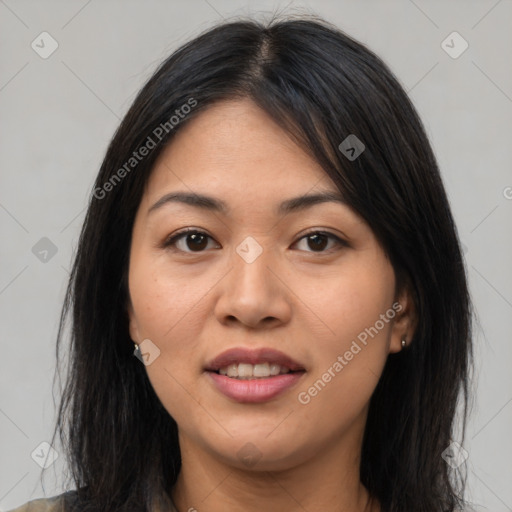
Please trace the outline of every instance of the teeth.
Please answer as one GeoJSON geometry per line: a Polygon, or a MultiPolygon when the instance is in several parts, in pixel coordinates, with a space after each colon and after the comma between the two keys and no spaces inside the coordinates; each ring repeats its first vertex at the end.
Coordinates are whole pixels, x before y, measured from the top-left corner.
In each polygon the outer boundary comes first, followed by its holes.
{"type": "Polygon", "coordinates": [[[264,363],[262,364],[256,364],[252,369],[252,375],[255,377],[268,377],[271,375],[269,363],[264,363]]]}
{"type": "Polygon", "coordinates": [[[238,377],[243,378],[248,378],[253,376],[253,365],[244,363],[240,363],[238,366],[238,377]]]}
{"type": "Polygon", "coordinates": [[[238,376],[238,366],[237,364],[233,364],[227,367],[227,375],[230,377],[234,377],[238,376]]]}
{"type": "MultiPolygon", "coordinates": [[[[281,369],[280,365],[276,364],[271,364],[270,367],[270,374],[274,376],[279,374],[281,369]]],[[[285,370],[287,370],[286,367],[285,370]]],[[[284,373],[286,373],[285,371],[284,373]]]]}
{"type": "Polygon", "coordinates": [[[238,378],[244,380],[256,378],[264,378],[290,372],[289,368],[280,366],[279,364],[269,363],[265,362],[254,365],[247,363],[232,364],[219,370],[219,374],[234,378],[238,378]]]}

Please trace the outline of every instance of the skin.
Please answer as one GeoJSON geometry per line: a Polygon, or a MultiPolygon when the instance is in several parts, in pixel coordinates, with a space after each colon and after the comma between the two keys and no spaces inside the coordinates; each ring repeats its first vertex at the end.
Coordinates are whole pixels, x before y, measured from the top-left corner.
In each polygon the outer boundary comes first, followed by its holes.
{"type": "Polygon", "coordinates": [[[288,198],[321,191],[339,192],[335,185],[316,162],[294,143],[285,132],[249,99],[218,102],[183,126],[155,164],[134,222],[129,269],[129,312],[131,337],[137,344],[148,338],[161,352],[145,370],[163,406],[178,423],[183,466],[171,496],[180,512],[194,508],[211,512],[250,511],[380,511],[378,503],[367,504],[369,494],[359,479],[360,454],[369,401],[389,354],[401,350],[401,339],[412,339],[414,314],[411,298],[405,291],[396,294],[394,270],[367,223],[346,205],[328,201],[282,217],[275,214],[276,205],[288,198]],[[256,404],[238,403],[219,393],[204,370],[206,363],[228,348],[239,347],[271,347],[285,352],[307,369],[297,385],[268,402],[256,404]],[[298,394],[309,389],[350,347],[357,335],[372,325],[398,300],[402,308],[307,405],[298,402],[298,394]],[[149,208],[165,194],[177,190],[207,194],[224,200],[231,210],[226,215],[179,203],[169,203],[148,213],[149,208]],[[169,236],[189,226],[209,235],[198,244],[185,235],[173,249],[161,247],[169,236]],[[248,235],[254,238],[264,251],[250,264],[235,249],[248,235]],[[304,236],[311,230],[327,231],[347,242],[346,246],[326,237],[320,250],[304,236]],[[249,442],[260,459],[249,468],[236,453],[249,442]]]}

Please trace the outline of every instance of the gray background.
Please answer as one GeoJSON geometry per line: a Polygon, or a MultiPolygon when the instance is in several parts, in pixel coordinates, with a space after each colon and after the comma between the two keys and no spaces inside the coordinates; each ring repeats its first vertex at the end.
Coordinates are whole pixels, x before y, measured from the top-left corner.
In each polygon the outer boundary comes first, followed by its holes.
{"type": "MultiPolygon", "coordinates": [[[[40,483],[41,469],[31,457],[31,452],[41,453],[40,442],[49,441],[56,413],[52,392],[57,326],[65,286],[88,195],[111,136],[140,87],[162,59],[181,44],[223,18],[279,9],[289,13],[316,12],[375,50],[398,76],[421,114],[437,156],[463,243],[472,295],[477,309],[475,401],[464,447],[468,453],[469,497],[478,505],[477,510],[512,511],[512,385],[510,332],[512,324],[511,226],[512,222],[511,123],[512,115],[511,22],[512,4],[511,0],[451,1],[345,1],[286,2],[230,0],[146,1],[30,1],[0,0],[0,173],[0,223],[1,227],[0,280],[1,352],[0,365],[0,510],[7,510],[31,499],[62,493],[63,455],[44,474],[44,490],[40,483]],[[470,44],[458,58],[451,57],[441,43],[455,30],[470,44]],[[58,42],[58,49],[45,60],[31,48],[32,41],[48,50],[51,42],[38,36],[45,30],[58,42]],[[44,254],[43,236],[51,240],[58,252],[44,254]]],[[[452,53],[461,50],[461,40],[448,40],[452,53]]]]}

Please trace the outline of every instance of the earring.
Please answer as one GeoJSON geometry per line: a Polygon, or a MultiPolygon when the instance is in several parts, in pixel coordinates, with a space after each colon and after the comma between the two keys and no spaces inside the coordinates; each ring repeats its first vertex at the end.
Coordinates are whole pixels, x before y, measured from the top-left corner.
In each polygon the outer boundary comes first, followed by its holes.
{"type": "Polygon", "coordinates": [[[404,349],[406,345],[406,340],[404,339],[401,340],[402,349],[404,349]]]}
{"type": "Polygon", "coordinates": [[[140,348],[138,344],[136,343],[134,343],[134,350],[133,355],[138,356],[140,353],[140,348]]]}

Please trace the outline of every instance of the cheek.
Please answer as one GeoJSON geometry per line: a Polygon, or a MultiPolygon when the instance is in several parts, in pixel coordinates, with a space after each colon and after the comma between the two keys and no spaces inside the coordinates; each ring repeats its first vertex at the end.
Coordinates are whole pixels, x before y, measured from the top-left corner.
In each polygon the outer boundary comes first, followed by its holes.
{"type": "MultiPolygon", "coordinates": [[[[391,307],[394,296],[394,272],[391,265],[382,257],[363,257],[355,254],[329,275],[324,276],[321,281],[312,280],[306,288],[301,293],[306,306],[316,313],[317,323],[320,327],[317,333],[325,343],[340,350],[348,343],[366,329],[374,325],[381,315],[391,307]]],[[[390,324],[386,323],[385,331],[389,330],[390,324]]]]}
{"type": "Polygon", "coordinates": [[[198,281],[180,269],[171,270],[163,257],[153,257],[149,255],[143,255],[133,259],[129,274],[130,294],[135,314],[135,318],[141,335],[151,339],[156,343],[162,343],[166,344],[175,337],[175,333],[186,327],[190,330],[197,324],[190,321],[191,315],[200,308],[200,301],[208,289],[208,278],[198,281]]]}
{"type": "Polygon", "coordinates": [[[332,410],[332,420],[336,423],[355,418],[370,398],[381,374],[388,354],[392,324],[395,313],[392,307],[394,295],[394,272],[387,260],[359,258],[347,263],[345,267],[328,281],[328,288],[324,288],[322,293],[318,290],[310,297],[326,326],[315,338],[316,346],[315,363],[310,376],[297,392],[297,401],[310,412],[313,419],[317,414],[325,418],[325,409],[332,410]]]}
{"type": "Polygon", "coordinates": [[[168,412],[180,425],[185,424],[192,409],[197,409],[197,404],[191,397],[188,390],[192,390],[190,379],[195,372],[198,361],[191,356],[197,352],[201,323],[193,320],[201,311],[201,299],[206,290],[194,288],[187,276],[179,273],[173,273],[172,278],[158,260],[140,257],[132,259],[129,276],[130,295],[140,339],[148,339],[159,348],[159,355],[146,368],[147,375],[155,392],[168,412]]]}
{"type": "Polygon", "coordinates": [[[171,268],[165,256],[142,253],[132,259],[129,276],[130,295],[140,339],[150,339],[160,350],[159,358],[145,368],[155,390],[164,403],[164,394],[172,397],[172,403],[167,404],[170,411],[190,404],[190,395],[183,390],[192,390],[193,382],[202,371],[202,343],[204,326],[211,314],[212,305],[208,293],[220,279],[219,275],[213,275],[200,268],[171,268]]]}

